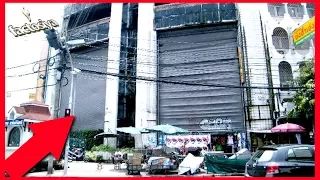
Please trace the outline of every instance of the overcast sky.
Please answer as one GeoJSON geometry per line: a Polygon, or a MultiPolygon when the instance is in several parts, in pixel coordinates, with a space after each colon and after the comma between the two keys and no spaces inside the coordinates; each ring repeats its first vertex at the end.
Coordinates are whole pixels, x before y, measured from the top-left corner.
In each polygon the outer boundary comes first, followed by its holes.
{"type": "MultiPolygon", "coordinates": [[[[5,38],[5,63],[6,69],[9,68],[37,61],[41,59],[41,53],[46,46],[45,34],[42,32],[35,33],[21,37],[15,37],[8,31],[7,27],[11,25],[15,27],[20,27],[26,23],[29,23],[27,18],[23,15],[22,11],[23,7],[30,12],[32,23],[37,23],[39,19],[46,21],[47,20],[53,19],[61,25],[63,13],[63,9],[66,4],[58,3],[6,3],[5,10],[6,31],[5,38]]],[[[33,87],[37,87],[37,74],[27,75],[20,77],[7,77],[24,74],[32,73],[34,64],[22,67],[6,70],[6,92],[15,90],[19,90],[29,88],[33,88],[33,89],[22,91],[6,93],[6,112],[8,112],[11,107],[24,102],[30,101],[29,97],[29,93],[35,93],[35,89],[33,87]]]]}

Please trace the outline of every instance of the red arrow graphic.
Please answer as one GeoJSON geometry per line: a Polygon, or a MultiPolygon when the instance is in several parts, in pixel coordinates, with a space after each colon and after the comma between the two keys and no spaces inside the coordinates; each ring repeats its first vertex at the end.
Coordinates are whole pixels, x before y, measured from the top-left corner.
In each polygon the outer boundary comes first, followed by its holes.
{"type": "Polygon", "coordinates": [[[68,136],[71,126],[75,117],[69,115],[69,117],[61,118],[33,124],[29,125],[30,129],[34,132],[33,136],[10,156],[5,160],[5,171],[13,178],[18,178],[22,177],[33,167],[40,161],[44,158],[51,152],[53,156],[57,159],[59,159],[68,136]]]}

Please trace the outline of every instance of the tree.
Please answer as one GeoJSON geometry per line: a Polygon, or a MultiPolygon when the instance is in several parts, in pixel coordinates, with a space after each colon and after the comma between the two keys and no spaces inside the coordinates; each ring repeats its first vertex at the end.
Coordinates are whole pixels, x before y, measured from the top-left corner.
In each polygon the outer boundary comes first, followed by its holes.
{"type": "Polygon", "coordinates": [[[311,59],[304,61],[298,69],[299,75],[295,80],[295,83],[300,87],[305,87],[303,88],[298,90],[295,95],[293,99],[294,104],[295,102],[295,107],[289,112],[288,117],[295,117],[304,118],[308,119],[313,116],[314,112],[314,105],[315,101],[314,96],[315,87],[314,80],[314,59],[311,59]]]}

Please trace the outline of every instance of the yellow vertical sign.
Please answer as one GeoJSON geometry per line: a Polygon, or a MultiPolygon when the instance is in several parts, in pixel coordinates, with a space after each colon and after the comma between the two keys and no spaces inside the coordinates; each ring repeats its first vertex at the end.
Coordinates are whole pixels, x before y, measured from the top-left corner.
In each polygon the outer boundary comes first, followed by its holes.
{"type": "Polygon", "coordinates": [[[36,95],[35,93],[29,93],[29,99],[35,99],[36,95]]]}
{"type": "Polygon", "coordinates": [[[244,74],[243,65],[243,61],[242,52],[240,47],[238,47],[238,51],[239,61],[240,75],[241,84],[242,83],[244,83],[244,74]]]}
{"type": "Polygon", "coordinates": [[[301,26],[294,30],[292,34],[293,38],[293,43],[294,41],[295,46],[299,46],[300,45],[307,40],[313,36],[315,32],[315,17],[313,17],[301,26]]]}

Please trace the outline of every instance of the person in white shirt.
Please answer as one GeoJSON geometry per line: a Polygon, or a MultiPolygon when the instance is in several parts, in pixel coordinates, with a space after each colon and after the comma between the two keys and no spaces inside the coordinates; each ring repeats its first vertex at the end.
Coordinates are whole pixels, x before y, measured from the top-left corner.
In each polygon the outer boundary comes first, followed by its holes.
{"type": "Polygon", "coordinates": [[[116,159],[117,158],[122,158],[123,156],[123,155],[119,149],[118,148],[114,155],[116,159]]]}
{"type": "Polygon", "coordinates": [[[117,150],[112,157],[112,162],[113,164],[117,164],[123,160],[123,158],[122,160],[123,155],[119,149],[117,149],[117,150]]]}

